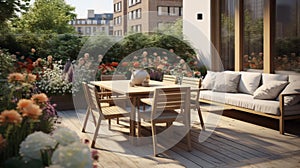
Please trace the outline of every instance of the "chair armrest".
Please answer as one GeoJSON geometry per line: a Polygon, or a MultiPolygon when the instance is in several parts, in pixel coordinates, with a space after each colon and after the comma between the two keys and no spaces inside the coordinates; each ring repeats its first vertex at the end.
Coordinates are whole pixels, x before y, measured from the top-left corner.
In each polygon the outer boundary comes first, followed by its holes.
{"type": "Polygon", "coordinates": [[[300,93],[283,93],[285,94],[281,94],[279,95],[279,99],[280,107],[281,115],[284,116],[284,108],[285,104],[284,101],[284,97],[289,96],[295,96],[299,95],[300,97],[300,93]]]}

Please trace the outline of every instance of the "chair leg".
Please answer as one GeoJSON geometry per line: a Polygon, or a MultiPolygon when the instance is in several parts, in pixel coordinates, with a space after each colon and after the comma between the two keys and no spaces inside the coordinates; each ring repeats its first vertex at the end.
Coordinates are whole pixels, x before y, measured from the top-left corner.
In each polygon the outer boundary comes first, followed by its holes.
{"type": "Polygon", "coordinates": [[[205,127],[202,115],[200,107],[196,108],[198,109],[198,114],[201,126],[204,131],[205,131],[205,127]]]}
{"type": "Polygon", "coordinates": [[[94,148],[95,147],[96,139],[98,135],[98,132],[100,128],[101,122],[101,116],[99,116],[99,117],[96,128],[93,138],[91,146],[91,148],[94,148]]]}
{"type": "Polygon", "coordinates": [[[283,129],[285,129],[284,126],[284,119],[282,116],[279,120],[279,130],[280,134],[284,135],[285,130],[283,129]]]}
{"type": "Polygon", "coordinates": [[[110,131],[111,129],[111,119],[108,119],[109,129],[110,131]]]}
{"type": "Polygon", "coordinates": [[[154,158],[156,156],[157,152],[156,148],[157,144],[156,130],[155,123],[153,122],[151,122],[152,135],[153,145],[153,150],[154,158]]]}
{"type": "Polygon", "coordinates": [[[189,130],[186,136],[187,136],[187,147],[188,151],[191,151],[191,147],[192,149],[191,144],[191,135],[190,130],[189,130]]]}
{"type": "Polygon", "coordinates": [[[89,106],[86,111],[86,114],[85,119],[83,125],[82,132],[85,132],[85,130],[89,116],[89,115],[91,112],[91,111],[89,106]]]}

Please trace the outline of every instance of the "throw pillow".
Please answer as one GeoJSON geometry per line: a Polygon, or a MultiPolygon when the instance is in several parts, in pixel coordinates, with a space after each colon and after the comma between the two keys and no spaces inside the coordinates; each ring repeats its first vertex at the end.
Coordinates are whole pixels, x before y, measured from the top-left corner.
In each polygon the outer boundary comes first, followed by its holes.
{"type": "Polygon", "coordinates": [[[237,73],[225,73],[224,72],[216,74],[216,78],[215,83],[213,89],[213,91],[226,92],[230,93],[234,93],[238,92],[238,86],[240,79],[240,77],[241,75],[237,73]]]}
{"type": "Polygon", "coordinates": [[[217,73],[218,72],[208,71],[207,72],[207,73],[201,84],[201,88],[203,89],[207,89],[211,90],[213,88],[215,80],[215,76],[217,73]]]}
{"type": "MultiPolygon", "coordinates": [[[[289,83],[285,89],[281,92],[281,94],[298,93],[300,93],[300,81],[296,82],[293,82],[289,83]]],[[[285,105],[294,105],[300,102],[300,95],[295,95],[293,96],[285,96],[284,101],[285,105]]],[[[278,99],[279,101],[279,96],[278,99]]]]}
{"type": "Polygon", "coordinates": [[[261,79],[261,73],[249,72],[240,72],[241,76],[241,79],[239,84],[239,88],[238,88],[240,92],[249,94],[253,95],[253,94],[258,87],[260,83],[261,79]]]}
{"type": "Polygon", "coordinates": [[[261,86],[253,93],[254,99],[263,99],[270,100],[275,99],[288,83],[287,81],[271,81],[268,83],[266,83],[261,86]]]}

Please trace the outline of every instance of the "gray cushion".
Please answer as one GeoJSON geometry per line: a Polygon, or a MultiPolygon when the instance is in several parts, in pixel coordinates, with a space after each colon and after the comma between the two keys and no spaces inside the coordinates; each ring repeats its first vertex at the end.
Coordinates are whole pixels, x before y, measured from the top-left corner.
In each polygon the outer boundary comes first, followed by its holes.
{"type": "Polygon", "coordinates": [[[267,114],[280,115],[279,104],[279,102],[275,100],[260,100],[256,99],[255,101],[254,99],[254,106],[255,104],[254,110],[260,112],[266,113],[267,114]]]}
{"type": "Polygon", "coordinates": [[[228,104],[236,106],[254,110],[254,100],[252,95],[241,93],[226,93],[225,97],[226,97],[225,103],[228,104]]]}
{"type": "Polygon", "coordinates": [[[241,78],[238,89],[239,91],[240,92],[249,94],[253,95],[254,92],[258,87],[260,83],[261,79],[261,73],[249,72],[240,72],[241,76],[241,78]]]}
{"type": "Polygon", "coordinates": [[[200,93],[199,97],[200,99],[204,99],[212,101],[221,103],[225,103],[225,93],[223,92],[214,92],[211,90],[201,90],[200,93]]]}
{"type": "Polygon", "coordinates": [[[288,75],[280,74],[269,74],[263,73],[262,76],[262,84],[269,83],[267,82],[274,81],[288,81],[288,75]]]}
{"type": "Polygon", "coordinates": [[[214,85],[215,77],[217,73],[218,72],[208,71],[207,72],[207,73],[201,84],[201,88],[204,89],[212,89],[214,85]]]}
{"type": "Polygon", "coordinates": [[[240,79],[240,77],[241,75],[237,73],[230,73],[222,72],[217,74],[216,73],[215,85],[214,83],[213,91],[226,92],[230,93],[234,93],[238,92],[238,86],[240,79]]]}
{"type": "MultiPolygon", "coordinates": [[[[289,83],[281,93],[281,94],[296,93],[300,93],[300,81],[296,82],[293,82],[289,83]]],[[[285,105],[294,105],[300,102],[300,95],[296,95],[294,96],[285,96],[284,101],[285,105]]],[[[279,96],[278,99],[276,100],[279,100],[279,96]]]]}
{"type": "Polygon", "coordinates": [[[283,81],[271,81],[271,82],[264,84],[257,89],[254,93],[254,95],[253,93],[254,99],[263,99],[270,100],[275,99],[277,98],[279,94],[284,88],[288,83],[289,82],[283,81]]]}

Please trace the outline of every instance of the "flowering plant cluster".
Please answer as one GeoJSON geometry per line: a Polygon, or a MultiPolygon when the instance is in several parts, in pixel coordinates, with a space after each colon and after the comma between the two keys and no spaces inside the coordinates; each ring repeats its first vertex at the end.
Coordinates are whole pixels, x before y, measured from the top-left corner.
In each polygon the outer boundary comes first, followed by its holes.
{"type": "Polygon", "coordinates": [[[53,64],[53,69],[47,68],[44,70],[42,74],[40,74],[40,79],[36,84],[39,89],[43,92],[47,94],[53,94],[51,95],[60,94],[71,94],[72,92],[72,83],[65,80],[64,80],[62,76],[63,72],[63,66],[61,65],[61,61],[60,61],[53,64]]]}
{"type": "Polygon", "coordinates": [[[96,162],[99,157],[97,151],[91,152],[89,148],[86,144],[80,143],[80,139],[76,132],[64,127],[59,127],[51,133],[53,134],[47,134],[41,131],[37,131],[27,136],[25,140],[20,144],[19,153],[19,157],[13,162],[7,161],[5,166],[12,167],[24,167],[27,165],[35,165],[38,167],[46,167],[83,168],[88,168],[95,167],[96,162]]]}
{"type": "Polygon", "coordinates": [[[45,93],[38,93],[34,85],[36,81],[36,76],[32,74],[23,73],[12,73],[8,75],[8,83],[7,94],[1,98],[0,117],[0,162],[18,154],[18,146],[27,135],[37,130],[45,132],[51,132],[54,127],[53,126],[55,117],[57,116],[55,108],[49,103],[48,98],[45,93]]]}

